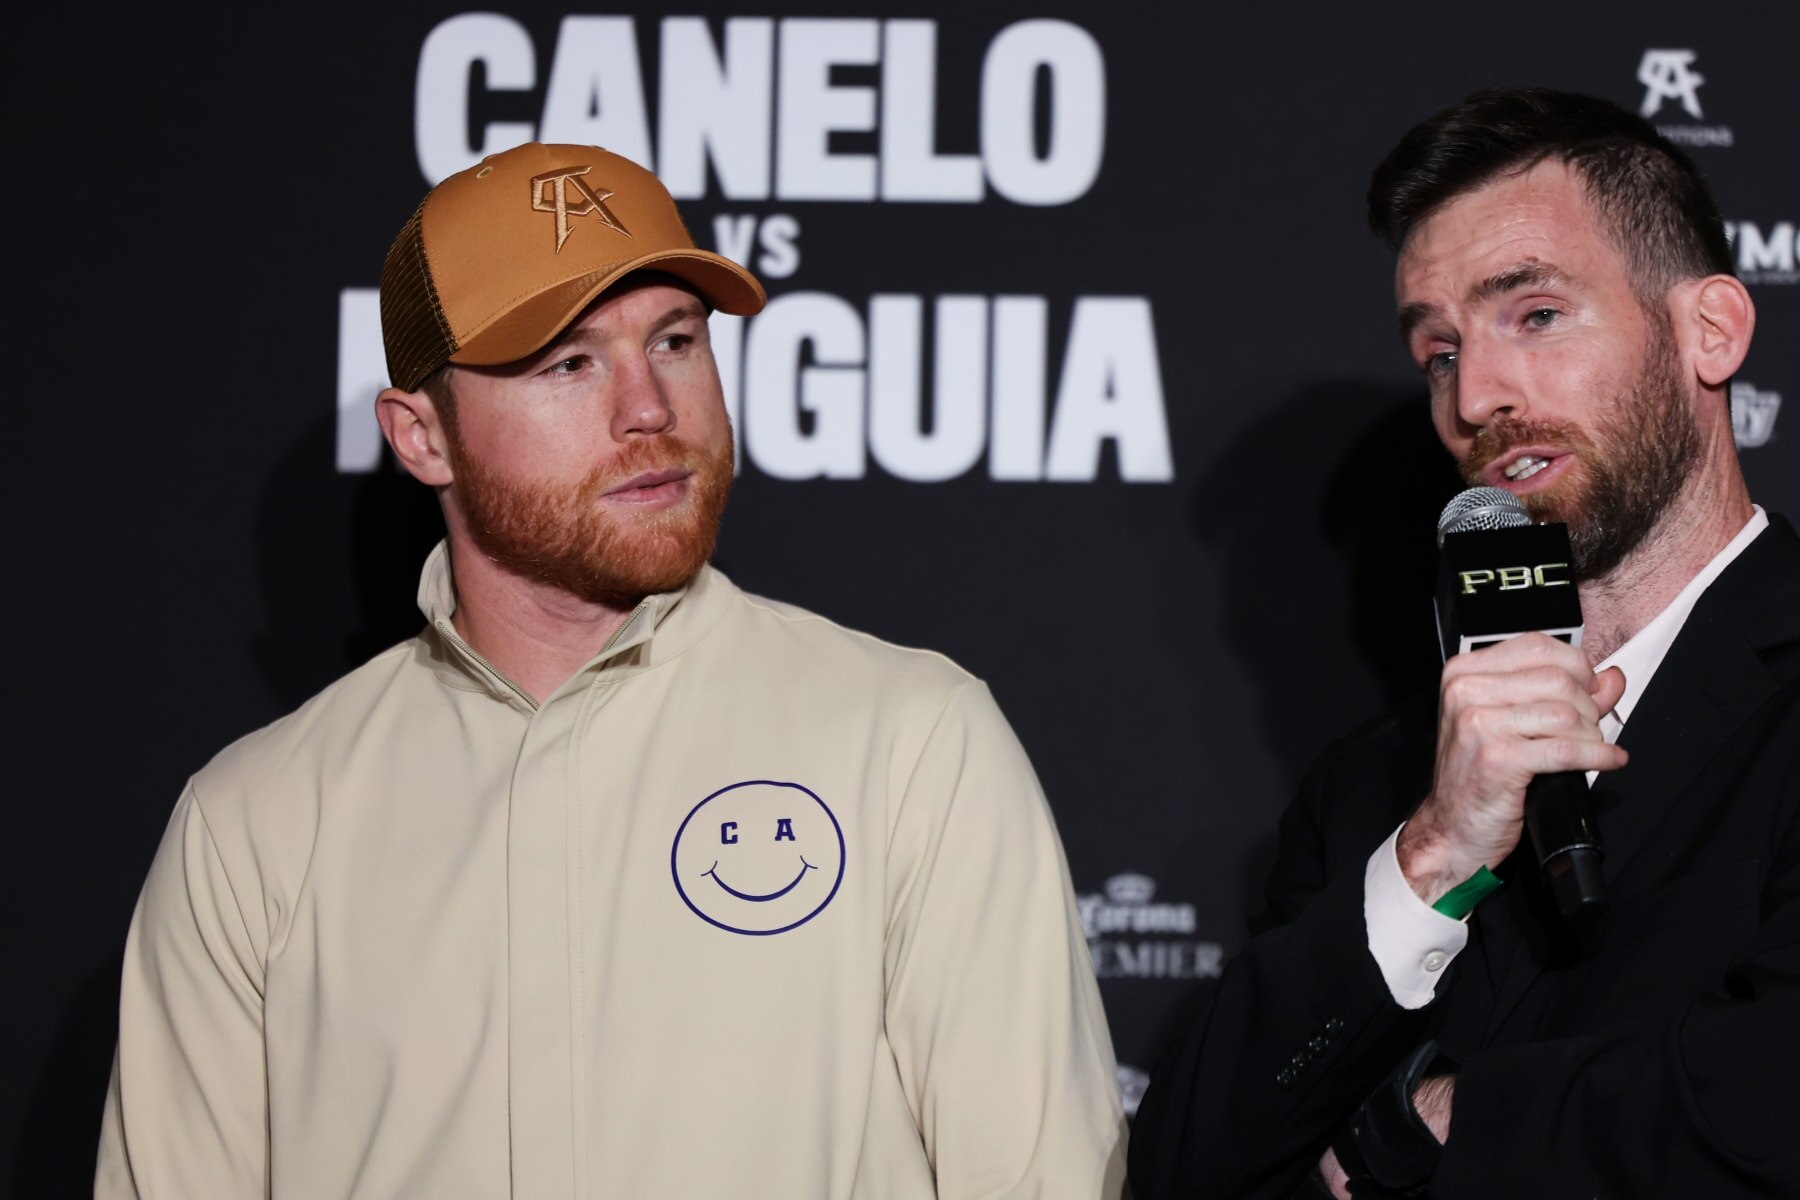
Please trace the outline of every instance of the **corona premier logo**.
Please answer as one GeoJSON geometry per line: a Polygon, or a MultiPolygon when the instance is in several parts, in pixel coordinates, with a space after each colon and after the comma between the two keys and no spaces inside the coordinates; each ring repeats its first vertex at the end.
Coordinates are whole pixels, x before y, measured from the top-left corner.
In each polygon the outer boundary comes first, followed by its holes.
{"type": "Polygon", "coordinates": [[[554,213],[556,217],[556,250],[558,254],[571,233],[569,218],[594,214],[604,225],[628,237],[632,236],[603,202],[615,195],[613,191],[602,188],[597,192],[579,177],[587,174],[592,167],[584,166],[564,171],[546,173],[532,178],[532,209],[537,212],[554,213]],[[581,198],[577,205],[570,205],[567,193],[572,186],[581,198]]]}
{"type": "Polygon", "coordinates": [[[1198,925],[1195,906],[1190,903],[1154,902],[1157,886],[1155,879],[1137,872],[1125,872],[1106,879],[1101,892],[1076,897],[1097,978],[1192,979],[1217,977],[1223,968],[1223,948],[1215,941],[1197,939],[1198,925]]]}
{"type": "Polygon", "coordinates": [[[1123,873],[1112,877],[1106,881],[1104,888],[1108,901],[1116,905],[1146,905],[1153,899],[1156,885],[1153,879],[1137,873],[1123,873]]]}

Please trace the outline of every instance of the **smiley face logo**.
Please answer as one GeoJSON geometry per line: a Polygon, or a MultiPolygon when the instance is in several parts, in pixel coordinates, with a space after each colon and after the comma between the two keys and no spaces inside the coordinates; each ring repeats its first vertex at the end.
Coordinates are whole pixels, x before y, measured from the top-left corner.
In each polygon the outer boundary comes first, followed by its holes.
{"type": "Polygon", "coordinates": [[[843,832],[834,814],[818,795],[798,783],[757,780],[728,785],[703,799],[686,815],[674,838],[670,864],[676,890],[686,905],[704,921],[728,932],[756,936],[783,933],[809,921],[833,900],[841,883],[846,859],[843,832]]]}

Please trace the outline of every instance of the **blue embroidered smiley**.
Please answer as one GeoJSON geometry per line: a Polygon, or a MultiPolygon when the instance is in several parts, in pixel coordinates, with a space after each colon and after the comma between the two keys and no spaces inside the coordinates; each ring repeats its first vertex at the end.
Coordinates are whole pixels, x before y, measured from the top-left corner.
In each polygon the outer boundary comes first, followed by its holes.
{"type": "Polygon", "coordinates": [[[689,909],[708,923],[730,932],[755,936],[783,933],[805,923],[832,901],[841,883],[846,859],[842,829],[832,811],[816,793],[798,783],[756,780],[729,785],[710,794],[689,812],[677,831],[671,853],[671,868],[676,890],[689,909]]]}

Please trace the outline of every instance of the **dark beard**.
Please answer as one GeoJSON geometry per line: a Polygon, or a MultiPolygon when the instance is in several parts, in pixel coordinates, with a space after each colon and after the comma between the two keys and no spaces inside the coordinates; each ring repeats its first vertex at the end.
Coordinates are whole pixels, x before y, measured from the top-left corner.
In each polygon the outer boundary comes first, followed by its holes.
{"type": "Polygon", "coordinates": [[[1702,450],[1701,434],[1685,396],[1673,334],[1666,320],[1651,319],[1654,332],[1643,363],[1628,393],[1605,404],[1595,423],[1595,439],[1568,422],[1499,420],[1481,430],[1462,468],[1465,480],[1478,485],[1481,469],[1518,447],[1540,443],[1565,448],[1579,456],[1579,473],[1554,486],[1520,498],[1529,515],[1541,522],[1563,522],[1568,525],[1575,578],[1589,580],[1606,576],[1639,547],[1674,502],[1699,461],[1702,450]]]}
{"type": "Polygon", "coordinates": [[[675,590],[686,585],[710,558],[732,481],[733,452],[730,440],[713,453],[664,434],[630,443],[615,460],[570,487],[503,479],[469,457],[453,432],[448,440],[456,490],[474,543],[484,554],[511,573],[553,586],[587,601],[628,608],[647,595],[675,590]],[[677,467],[689,469],[687,503],[622,521],[603,510],[602,494],[639,473],[677,467]]]}

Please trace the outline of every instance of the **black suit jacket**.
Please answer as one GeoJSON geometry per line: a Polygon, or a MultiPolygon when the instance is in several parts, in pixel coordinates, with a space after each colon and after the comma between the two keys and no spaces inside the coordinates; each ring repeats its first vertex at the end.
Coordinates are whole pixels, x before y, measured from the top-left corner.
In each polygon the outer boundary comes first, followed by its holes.
{"type": "Polygon", "coordinates": [[[1281,824],[1280,854],[1267,886],[1269,914],[1159,1062],[1133,1128],[1130,1177],[1138,1197],[1290,1197],[1349,1114],[1410,1048],[1433,1036],[1460,1057],[1450,1134],[1431,1194],[1446,1197],[1800,1197],[1800,538],[1778,516],[1701,597],[1621,735],[1631,762],[1595,782],[1612,907],[1592,930],[1572,935],[1548,902],[1526,850],[1502,867],[1506,885],[1470,917],[1470,939],[1423,1010],[1404,1011],[1392,999],[1368,950],[1362,905],[1366,859],[1429,791],[1435,740],[1435,696],[1403,709],[1336,744],[1314,767],[1281,824]]]}

